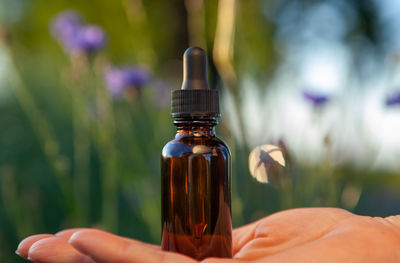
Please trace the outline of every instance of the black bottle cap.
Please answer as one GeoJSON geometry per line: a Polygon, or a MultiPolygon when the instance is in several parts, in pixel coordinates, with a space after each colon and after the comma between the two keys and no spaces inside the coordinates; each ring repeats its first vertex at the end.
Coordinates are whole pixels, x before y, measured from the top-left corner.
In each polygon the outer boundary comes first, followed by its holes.
{"type": "Polygon", "coordinates": [[[210,89],[208,84],[207,65],[207,56],[205,51],[198,47],[190,47],[185,52],[183,58],[183,79],[182,88],[179,90],[174,90],[172,93],[172,116],[175,117],[214,117],[220,115],[219,108],[219,102],[218,91],[214,89],[210,89]]]}

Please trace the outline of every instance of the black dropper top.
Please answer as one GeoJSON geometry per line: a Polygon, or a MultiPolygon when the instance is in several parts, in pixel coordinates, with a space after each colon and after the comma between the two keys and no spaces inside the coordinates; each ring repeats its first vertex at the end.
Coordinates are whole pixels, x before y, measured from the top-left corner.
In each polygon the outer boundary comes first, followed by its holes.
{"type": "Polygon", "coordinates": [[[207,55],[205,51],[198,47],[190,47],[184,52],[183,61],[183,79],[182,88],[179,90],[174,90],[172,93],[172,117],[196,117],[198,116],[211,117],[219,116],[219,106],[218,91],[214,89],[210,89],[208,84],[207,67],[207,55]]]}

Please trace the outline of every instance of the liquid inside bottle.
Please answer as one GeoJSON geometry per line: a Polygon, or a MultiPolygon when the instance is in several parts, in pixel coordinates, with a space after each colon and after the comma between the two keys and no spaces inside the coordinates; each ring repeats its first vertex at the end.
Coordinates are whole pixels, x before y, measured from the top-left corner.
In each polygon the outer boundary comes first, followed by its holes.
{"type": "Polygon", "coordinates": [[[176,137],[164,147],[162,155],[162,248],[165,250],[179,252],[199,260],[209,257],[232,257],[231,192],[230,165],[230,152],[226,145],[214,135],[215,120],[195,120],[190,122],[180,121],[176,137]],[[196,121],[196,126],[192,124],[196,121]]]}

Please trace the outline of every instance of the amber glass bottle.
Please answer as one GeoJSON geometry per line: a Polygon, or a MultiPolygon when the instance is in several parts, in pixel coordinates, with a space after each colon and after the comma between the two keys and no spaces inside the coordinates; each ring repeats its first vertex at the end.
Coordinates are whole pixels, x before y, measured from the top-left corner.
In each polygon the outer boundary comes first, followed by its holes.
{"type": "Polygon", "coordinates": [[[182,253],[199,260],[208,257],[232,257],[231,193],[231,162],[230,151],[224,142],[215,136],[216,119],[219,115],[218,94],[217,90],[210,89],[207,80],[207,60],[206,53],[198,47],[191,47],[184,53],[184,78],[182,89],[173,91],[172,98],[172,115],[175,119],[174,123],[177,128],[177,133],[174,139],[164,146],[161,159],[162,211],[162,249],[182,253]]]}

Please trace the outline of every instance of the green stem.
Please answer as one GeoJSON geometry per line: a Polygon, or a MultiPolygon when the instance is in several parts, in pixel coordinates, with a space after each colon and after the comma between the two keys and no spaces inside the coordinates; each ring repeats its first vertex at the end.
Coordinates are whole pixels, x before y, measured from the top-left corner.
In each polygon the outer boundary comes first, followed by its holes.
{"type": "Polygon", "coordinates": [[[97,116],[95,130],[93,130],[96,145],[98,149],[101,163],[102,171],[102,225],[109,231],[116,233],[118,229],[118,184],[119,180],[118,167],[118,151],[116,147],[116,131],[113,107],[111,99],[105,89],[101,88],[96,82],[95,89],[97,116]]]}
{"type": "Polygon", "coordinates": [[[74,187],[76,204],[79,209],[79,224],[84,224],[85,226],[88,222],[90,213],[90,137],[88,133],[87,126],[82,119],[85,115],[80,115],[79,106],[75,104],[78,103],[75,98],[74,104],[73,122],[74,132],[74,187]]]}
{"type": "Polygon", "coordinates": [[[71,58],[72,72],[77,77],[78,81],[77,85],[70,84],[69,87],[72,97],[72,113],[74,137],[73,141],[74,147],[74,180],[73,184],[75,197],[75,204],[78,210],[78,225],[86,225],[89,223],[90,211],[90,176],[91,172],[90,167],[90,147],[91,143],[90,136],[90,121],[86,107],[87,101],[86,94],[90,91],[90,87],[93,86],[89,67],[88,58],[83,54],[79,56],[71,58]]]}
{"type": "Polygon", "coordinates": [[[148,23],[147,14],[143,4],[142,0],[121,0],[126,15],[134,36],[140,36],[140,38],[135,38],[135,45],[137,45],[135,49],[137,51],[135,55],[137,60],[151,67],[155,65],[157,57],[154,50],[152,41],[150,36],[148,33],[148,23]]]}
{"type": "Polygon", "coordinates": [[[106,148],[103,148],[100,158],[103,167],[102,176],[102,224],[106,230],[111,231],[109,232],[117,233],[118,229],[118,186],[117,163],[117,157],[115,152],[111,149],[106,150],[106,148]]]}

